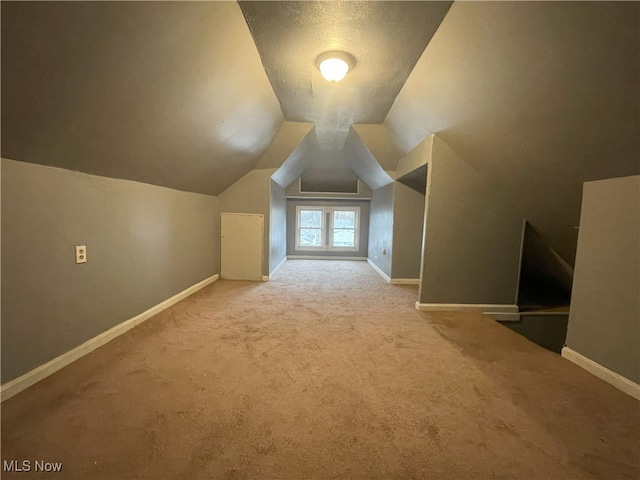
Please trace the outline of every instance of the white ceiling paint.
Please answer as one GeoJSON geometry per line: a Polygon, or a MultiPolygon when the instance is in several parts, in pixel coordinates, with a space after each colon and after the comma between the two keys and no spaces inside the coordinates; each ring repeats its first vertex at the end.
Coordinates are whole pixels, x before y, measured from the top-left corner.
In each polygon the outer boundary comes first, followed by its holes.
{"type": "Polygon", "coordinates": [[[407,152],[433,131],[474,168],[526,217],[564,259],[573,264],[575,252],[583,181],[640,173],[640,46],[640,4],[631,2],[462,2],[454,4],[408,79],[385,120],[385,125],[394,133],[394,142],[407,152]]]}
{"type": "Polygon", "coordinates": [[[284,119],[239,6],[234,2],[2,2],[2,152],[4,157],[208,194],[217,194],[252,169],[279,129],[284,119]]]}

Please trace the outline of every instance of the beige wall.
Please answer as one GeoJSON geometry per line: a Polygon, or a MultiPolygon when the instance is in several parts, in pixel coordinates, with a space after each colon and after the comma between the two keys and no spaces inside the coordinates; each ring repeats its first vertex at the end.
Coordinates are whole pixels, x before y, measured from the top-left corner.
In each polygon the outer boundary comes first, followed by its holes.
{"type": "Polygon", "coordinates": [[[586,357],[611,370],[639,384],[640,381],[640,175],[585,183],[584,190],[567,339],[567,346],[586,357]]]}
{"type": "Polygon", "coordinates": [[[122,322],[139,314],[187,288],[219,272],[218,197],[184,192],[131,181],[106,178],[54,168],[2,159],[1,167],[2,249],[1,291],[2,297],[2,383],[7,382],[49,361],[122,322]],[[75,245],[87,245],[87,264],[75,264],[75,245]]]}

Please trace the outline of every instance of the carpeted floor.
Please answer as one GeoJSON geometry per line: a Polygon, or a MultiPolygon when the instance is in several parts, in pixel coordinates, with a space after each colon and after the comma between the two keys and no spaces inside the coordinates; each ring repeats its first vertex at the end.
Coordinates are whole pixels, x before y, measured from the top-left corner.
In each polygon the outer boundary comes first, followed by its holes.
{"type": "Polygon", "coordinates": [[[424,314],[413,309],[418,287],[388,285],[364,262],[317,262],[297,260],[287,262],[272,281],[265,283],[219,281],[2,404],[2,460],[39,460],[64,463],[60,473],[4,473],[2,478],[101,479],[275,479],[616,479],[640,477],[640,403],[565,360],[487,318],[474,314],[424,314]]]}

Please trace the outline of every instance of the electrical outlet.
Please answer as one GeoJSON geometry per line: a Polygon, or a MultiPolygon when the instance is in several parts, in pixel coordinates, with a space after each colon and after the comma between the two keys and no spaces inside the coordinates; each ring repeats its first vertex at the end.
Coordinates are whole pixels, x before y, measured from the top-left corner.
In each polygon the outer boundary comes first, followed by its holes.
{"type": "Polygon", "coordinates": [[[87,259],[87,250],[85,245],[80,245],[82,246],[77,246],[75,247],[76,251],[76,262],[77,264],[82,263],[86,263],[87,259]]]}

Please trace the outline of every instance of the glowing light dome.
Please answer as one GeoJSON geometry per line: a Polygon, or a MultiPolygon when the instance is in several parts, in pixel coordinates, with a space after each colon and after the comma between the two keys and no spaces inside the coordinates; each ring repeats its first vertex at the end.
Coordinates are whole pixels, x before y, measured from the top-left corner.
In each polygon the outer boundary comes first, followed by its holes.
{"type": "Polygon", "coordinates": [[[342,80],[353,67],[355,64],[355,58],[346,52],[336,51],[330,51],[320,55],[317,60],[317,65],[323,77],[328,81],[334,83],[342,80]]]}

